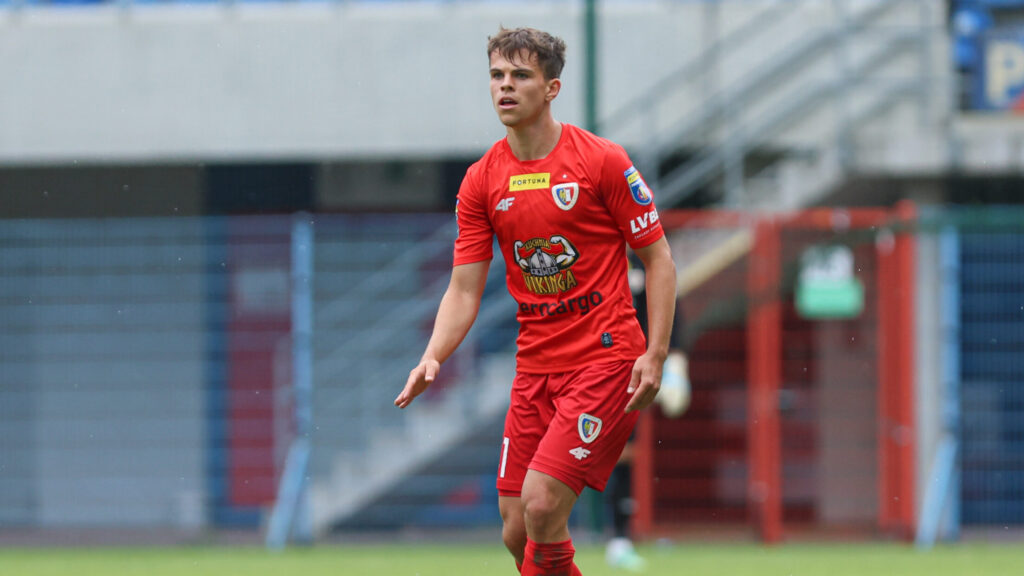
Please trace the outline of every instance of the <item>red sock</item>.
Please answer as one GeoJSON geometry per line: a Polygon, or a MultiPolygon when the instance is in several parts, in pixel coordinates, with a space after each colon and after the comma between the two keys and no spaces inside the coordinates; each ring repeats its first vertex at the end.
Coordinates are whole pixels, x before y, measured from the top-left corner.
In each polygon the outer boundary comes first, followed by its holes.
{"type": "Polygon", "coordinates": [[[528,538],[525,550],[525,555],[521,572],[522,576],[583,576],[573,561],[575,551],[571,540],[555,543],[537,543],[528,538]]]}

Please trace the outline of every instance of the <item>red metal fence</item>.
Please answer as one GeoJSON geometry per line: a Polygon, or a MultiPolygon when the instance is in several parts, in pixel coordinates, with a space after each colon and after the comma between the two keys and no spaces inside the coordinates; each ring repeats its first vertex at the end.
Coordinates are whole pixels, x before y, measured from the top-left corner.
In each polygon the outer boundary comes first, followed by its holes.
{"type": "Polygon", "coordinates": [[[634,470],[636,504],[635,531],[640,537],[652,537],[699,525],[748,526],[766,543],[782,540],[785,530],[860,530],[908,539],[914,531],[913,363],[914,359],[914,236],[908,226],[916,216],[913,205],[901,204],[892,209],[818,209],[788,214],[754,215],[726,212],[670,212],[661,216],[680,264],[679,339],[687,347],[693,397],[686,414],[673,420],[654,409],[645,414],[639,425],[634,470]],[[802,256],[814,246],[845,246],[854,261],[853,277],[863,288],[863,305],[856,314],[837,318],[806,317],[793,298],[802,256]]]}

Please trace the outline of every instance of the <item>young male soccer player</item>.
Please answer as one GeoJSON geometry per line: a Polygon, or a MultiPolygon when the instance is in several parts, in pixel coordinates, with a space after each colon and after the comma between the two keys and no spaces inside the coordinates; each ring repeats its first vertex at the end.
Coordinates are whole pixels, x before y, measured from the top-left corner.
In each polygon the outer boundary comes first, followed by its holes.
{"type": "Polygon", "coordinates": [[[551,104],[560,91],[565,42],[537,29],[501,29],[488,42],[491,101],[508,134],[467,171],[458,195],[457,216],[458,228],[451,281],[439,307],[433,331],[420,363],[413,369],[395,404],[404,409],[435,380],[441,364],[456,350],[475,320],[485,284],[495,234],[507,264],[506,285],[518,308],[517,365],[498,469],[499,508],[503,521],[503,540],[524,576],[578,574],[568,527],[569,513],[585,485],[602,491],[641,411],[656,398],[667,353],[675,302],[675,267],[648,187],[621,147],[552,117],[551,104]],[[642,260],[647,272],[648,344],[636,319],[627,277],[627,242],[642,260]]]}

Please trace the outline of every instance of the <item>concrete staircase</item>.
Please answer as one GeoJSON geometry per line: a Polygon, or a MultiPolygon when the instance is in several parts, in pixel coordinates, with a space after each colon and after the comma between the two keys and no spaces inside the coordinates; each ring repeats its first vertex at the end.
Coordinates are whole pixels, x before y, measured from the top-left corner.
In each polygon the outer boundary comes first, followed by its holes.
{"type": "MultiPolygon", "coordinates": [[[[455,446],[477,432],[483,424],[493,424],[505,411],[514,368],[512,355],[496,355],[485,360],[479,375],[458,384],[458,388],[437,401],[416,402],[404,411],[405,427],[399,430],[387,430],[374,433],[366,450],[341,451],[333,458],[334,465],[329,480],[312,484],[311,495],[314,531],[321,534],[335,525],[344,523],[383,495],[396,490],[405,478],[446,454],[455,446]]],[[[498,444],[486,462],[481,464],[481,470],[491,470],[495,466],[498,444]]],[[[447,486],[439,486],[435,488],[439,496],[447,486]]]]}
{"type": "MultiPolygon", "coordinates": [[[[859,172],[878,165],[876,150],[913,142],[926,156],[907,159],[908,163],[945,161],[948,136],[943,127],[953,103],[945,93],[951,82],[945,59],[944,10],[929,0],[861,0],[829,2],[795,0],[765,3],[762,15],[739,23],[698,58],[608,119],[601,133],[628,146],[656,193],[662,210],[685,204],[698,191],[712,190],[720,205],[757,210],[789,210],[815,203],[859,172]],[[720,72],[705,102],[691,107],[674,106],[683,93],[687,99],[700,77],[733,62],[720,72]],[[822,24],[810,30],[793,27],[809,19],[822,24]],[[637,126],[652,127],[642,138],[635,135],[637,126]],[[757,57],[761,50],[771,58],[757,57]]],[[[342,447],[321,447],[321,470],[312,474],[311,499],[314,531],[320,533],[357,517],[361,509],[399,487],[403,479],[438,459],[504,410],[513,373],[512,352],[479,354],[477,334],[512,321],[515,312],[502,289],[487,295],[474,331],[463,347],[468,350],[457,380],[438,396],[421,398],[407,411],[380,408],[394,397],[426,340],[415,336],[431,321],[445,283],[440,277],[411,300],[373,321],[359,315],[361,304],[387,286],[406,281],[410,287],[423,284],[415,278],[401,279],[404,268],[450,250],[450,243],[431,238],[420,249],[408,251],[360,283],[363,292],[338,296],[347,302],[325,304],[338,319],[354,316],[366,322],[360,333],[378,333],[371,343],[346,340],[320,362],[339,378],[355,377],[358,391],[346,388],[334,402],[349,411],[332,418],[349,426],[337,433],[352,439],[342,447]],[[392,351],[380,368],[360,365],[380,345],[392,351]],[[389,383],[384,393],[365,389],[366,380],[389,383]],[[355,346],[359,352],[340,358],[345,349],[355,346]]]]}
{"type": "Polygon", "coordinates": [[[400,220],[386,216],[369,228],[373,233],[364,240],[355,223],[343,217],[317,219],[317,239],[314,377],[313,455],[310,466],[310,515],[314,535],[346,522],[366,506],[400,484],[404,478],[438,458],[477,430],[481,422],[490,422],[505,410],[514,369],[514,303],[503,288],[504,267],[499,256],[492,264],[488,284],[474,327],[453,357],[446,362],[436,383],[404,411],[396,409],[392,403],[425,347],[438,305],[448,282],[454,226],[452,216],[444,215],[436,221],[423,217],[400,220]],[[367,253],[390,255],[386,263],[366,258],[367,253]],[[364,245],[370,249],[352,250],[352,246],[364,245]],[[383,235],[395,235],[393,240],[385,241],[383,235]]]}
{"type": "Polygon", "coordinates": [[[912,141],[926,150],[942,150],[950,136],[945,128],[952,113],[953,77],[948,63],[944,8],[937,3],[920,0],[876,0],[821,2],[798,1],[765,4],[764,15],[738,24],[700,56],[665,79],[655,93],[644,95],[609,118],[606,135],[614,139],[629,139],[637,126],[649,127],[647,136],[631,146],[657,196],[662,209],[688,204],[698,192],[721,205],[744,209],[787,210],[814,203],[848,178],[870,168],[879,141],[912,141]],[[678,100],[677,92],[705,92],[704,102],[686,107],[669,105],[678,100]],[[819,25],[808,29],[793,29],[810,21],[819,25]],[[775,159],[766,166],[762,164],[767,156],[775,159]],[[771,56],[758,58],[757,51],[771,56]]]}

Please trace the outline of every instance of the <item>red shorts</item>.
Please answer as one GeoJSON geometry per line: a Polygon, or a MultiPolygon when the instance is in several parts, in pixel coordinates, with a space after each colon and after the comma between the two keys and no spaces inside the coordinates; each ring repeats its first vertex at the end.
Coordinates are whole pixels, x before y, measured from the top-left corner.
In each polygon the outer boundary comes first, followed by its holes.
{"type": "Polygon", "coordinates": [[[506,417],[497,484],[501,496],[520,496],[527,468],[547,474],[565,483],[578,495],[586,485],[602,492],[640,415],[636,411],[626,414],[624,410],[631,396],[627,391],[634,361],[615,361],[608,363],[590,365],[570,372],[554,374],[535,374],[517,373],[512,386],[510,406],[506,417]]]}

